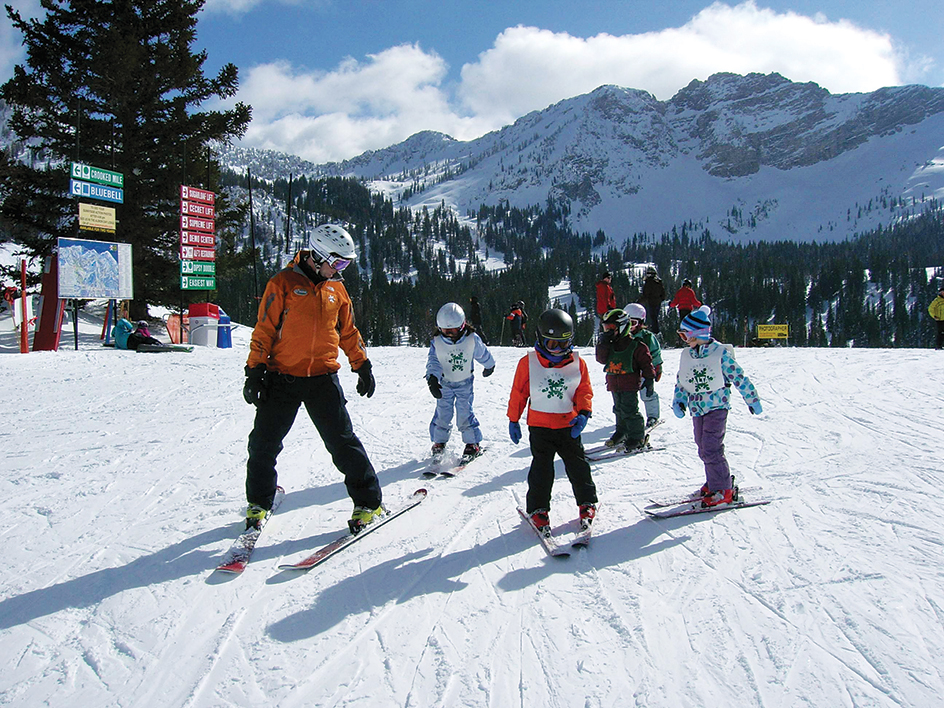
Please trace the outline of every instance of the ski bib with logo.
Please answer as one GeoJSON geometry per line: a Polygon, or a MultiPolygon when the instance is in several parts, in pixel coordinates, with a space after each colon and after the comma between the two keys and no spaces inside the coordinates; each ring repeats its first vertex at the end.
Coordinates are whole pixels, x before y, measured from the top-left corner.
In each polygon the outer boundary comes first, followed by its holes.
{"type": "Polygon", "coordinates": [[[547,413],[565,414],[573,412],[573,401],[577,388],[581,381],[581,374],[578,354],[574,352],[572,361],[561,367],[545,368],[540,364],[536,352],[530,351],[529,359],[530,410],[547,413]]]}
{"type": "Polygon", "coordinates": [[[683,353],[681,357],[678,381],[681,388],[691,394],[706,394],[723,388],[725,384],[722,367],[722,358],[725,347],[716,342],[711,342],[710,349],[704,357],[694,357],[691,348],[683,353]]]}
{"type": "Polygon", "coordinates": [[[454,383],[464,381],[472,375],[472,365],[476,342],[473,336],[465,336],[458,342],[454,344],[446,341],[442,336],[437,336],[433,341],[434,350],[442,368],[443,374],[442,378],[446,381],[454,383]]]}
{"type": "Polygon", "coordinates": [[[634,356],[639,340],[629,337],[627,343],[627,348],[621,351],[617,351],[614,346],[611,350],[604,370],[607,375],[627,375],[633,373],[635,369],[634,356]]]}

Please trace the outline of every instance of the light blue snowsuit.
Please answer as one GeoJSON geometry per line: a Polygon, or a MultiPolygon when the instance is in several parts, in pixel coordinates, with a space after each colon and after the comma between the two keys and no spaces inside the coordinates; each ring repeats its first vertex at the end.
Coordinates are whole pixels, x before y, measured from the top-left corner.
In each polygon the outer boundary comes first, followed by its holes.
{"type": "Polygon", "coordinates": [[[430,426],[430,438],[433,443],[445,443],[449,440],[454,410],[457,418],[457,424],[464,443],[480,443],[483,437],[479,427],[479,423],[472,410],[473,398],[473,360],[479,362],[484,369],[494,368],[495,360],[478,334],[467,330],[455,343],[438,334],[433,338],[429,351],[425,377],[435,376],[441,384],[442,397],[437,400],[436,408],[430,426]]]}

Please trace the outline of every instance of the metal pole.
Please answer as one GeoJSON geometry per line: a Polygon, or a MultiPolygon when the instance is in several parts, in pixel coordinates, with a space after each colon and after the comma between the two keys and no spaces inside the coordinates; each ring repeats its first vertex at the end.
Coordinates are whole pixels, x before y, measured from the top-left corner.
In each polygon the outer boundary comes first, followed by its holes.
{"type": "Polygon", "coordinates": [[[77,352],[78,348],[78,303],[77,299],[72,299],[73,307],[73,319],[74,341],[74,348],[77,352]]]}
{"type": "Polygon", "coordinates": [[[258,302],[259,296],[258,280],[257,271],[257,263],[258,257],[255,239],[254,214],[253,209],[252,196],[251,173],[247,166],[247,181],[249,196],[250,226],[250,235],[252,248],[254,297],[258,302]]]}
{"type": "Polygon", "coordinates": [[[21,258],[21,311],[20,334],[20,352],[25,354],[29,352],[28,343],[28,331],[27,304],[26,300],[27,296],[26,287],[27,287],[26,272],[26,260],[21,258]]]}
{"type": "Polygon", "coordinates": [[[290,245],[291,233],[291,216],[292,194],[292,188],[293,176],[291,172],[288,187],[288,192],[286,206],[286,215],[285,248],[285,253],[288,254],[293,252],[290,245]]]}

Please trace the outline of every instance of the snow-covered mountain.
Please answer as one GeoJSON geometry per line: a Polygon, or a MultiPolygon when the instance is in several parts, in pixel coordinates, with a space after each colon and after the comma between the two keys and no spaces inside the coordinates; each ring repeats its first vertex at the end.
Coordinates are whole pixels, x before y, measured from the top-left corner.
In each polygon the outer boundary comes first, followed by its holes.
{"type": "Polygon", "coordinates": [[[506,201],[515,207],[545,203],[549,198],[570,202],[572,226],[581,231],[603,230],[617,244],[635,233],[659,234],[683,223],[737,240],[838,240],[913,213],[932,198],[944,198],[944,88],[910,86],[882,89],[871,93],[833,95],[813,83],[795,83],[777,74],[717,74],[704,81],[694,81],[665,103],[642,91],[607,85],[524,116],[508,127],[464,143],[441,133],[421,132],[399,144],[345,161],[316,167],[312,174],[356,176],[411,206],[449,204],[462,213],[506,201]]]}

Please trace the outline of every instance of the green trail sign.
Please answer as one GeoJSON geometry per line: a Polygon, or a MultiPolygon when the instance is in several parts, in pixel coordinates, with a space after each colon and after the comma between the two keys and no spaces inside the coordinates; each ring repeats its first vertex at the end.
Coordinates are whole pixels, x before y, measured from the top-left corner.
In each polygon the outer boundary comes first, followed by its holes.
{"type": "Polygon", "coordinates": [[[181,275],[181,290],[216,290],[215,277],[208,277],[188,275],[181,275]]]}
{"type": "Polygon", "coordinates": [[[123,174],[83,164],[84,163],[71,162],[71,175],[73,179],[93,182],[104,185],[114,187],[123,188],[123,174]]]}
{"type": "Polygon", "coordinates": [[[180,275],[215,275],[215,262],[185,260],[180,261],[180,275]]]}

